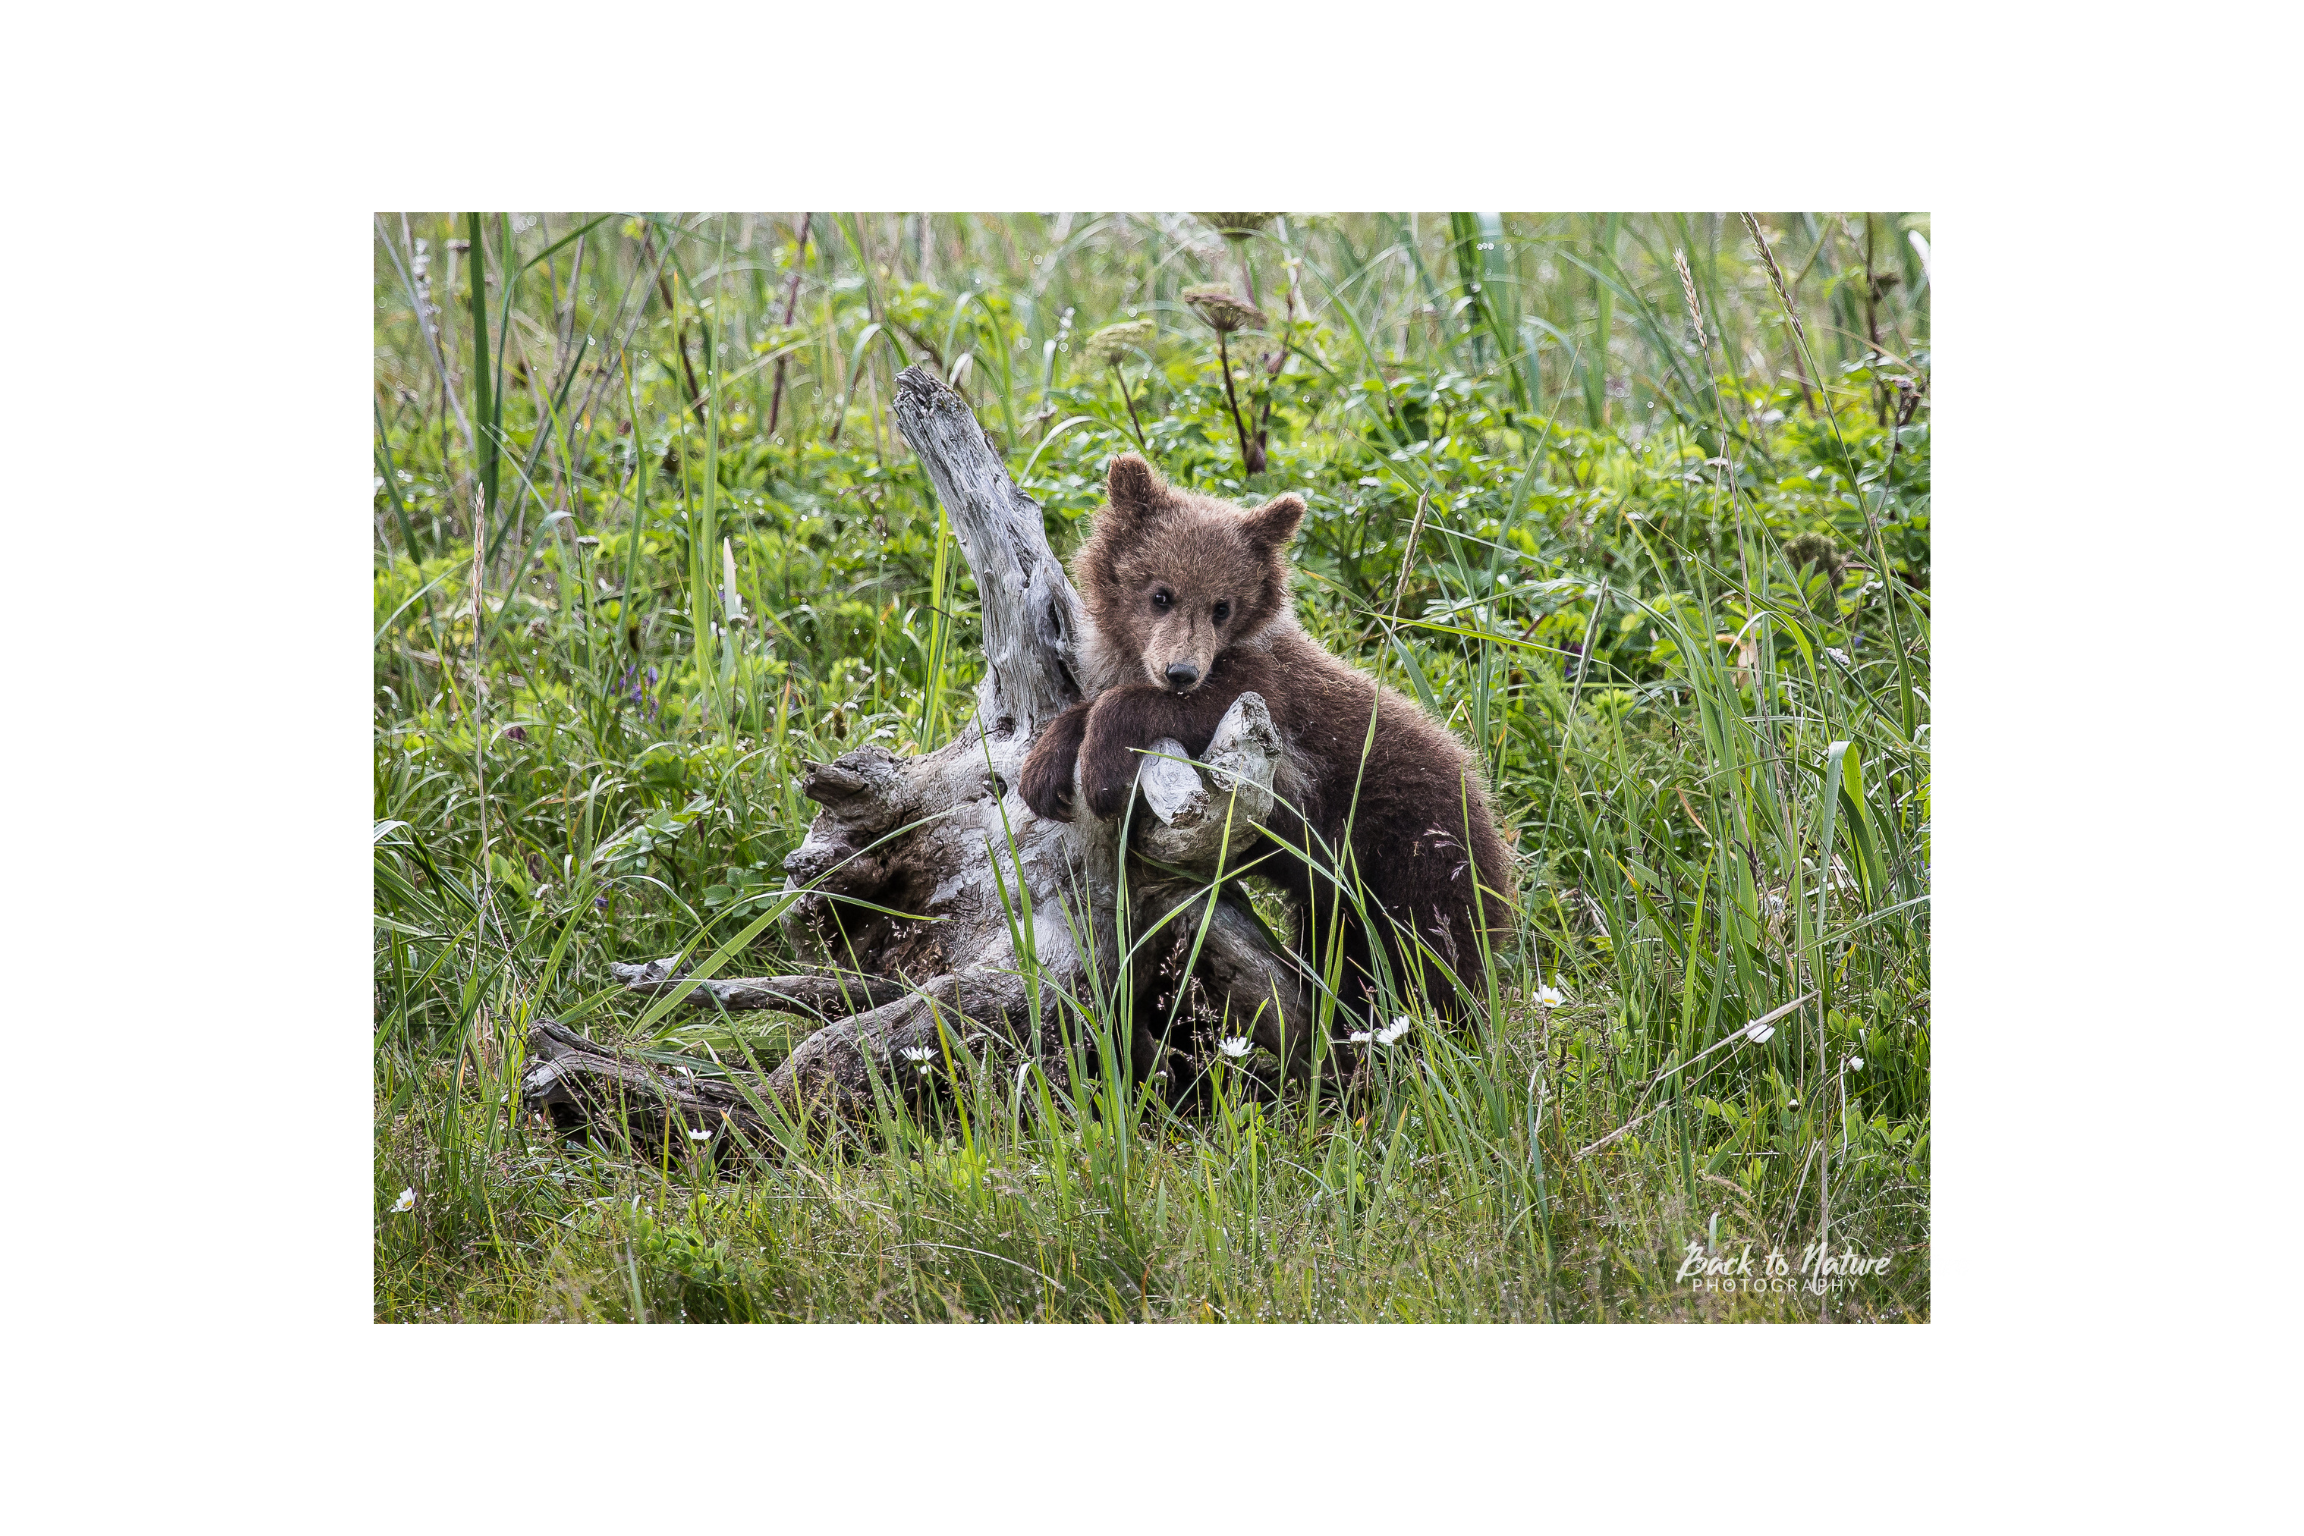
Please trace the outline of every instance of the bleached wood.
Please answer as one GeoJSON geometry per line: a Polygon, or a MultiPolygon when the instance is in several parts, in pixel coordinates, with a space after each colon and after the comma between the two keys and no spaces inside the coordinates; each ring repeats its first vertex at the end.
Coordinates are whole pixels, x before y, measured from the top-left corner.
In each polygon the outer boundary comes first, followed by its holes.
{"type": "Polygon", "coordinates": [[[1222,717],[1198,768],[1174,739],[1161,739],[1139,776],[1139,789],[1157,820],[1136,830],[1136,848],[1148,857],[1173,865],[1214,869],[1221,855],[1236,864],[1271,811],[1280,749],[1278,736],[1263,697],[1253,691],[1241,695],[1222,717]]]}

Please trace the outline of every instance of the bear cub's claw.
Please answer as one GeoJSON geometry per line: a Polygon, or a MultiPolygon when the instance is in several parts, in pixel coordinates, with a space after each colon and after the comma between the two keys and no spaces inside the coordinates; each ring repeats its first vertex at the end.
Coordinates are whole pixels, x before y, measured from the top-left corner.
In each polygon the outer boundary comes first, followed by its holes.
{"type": "Polygon", "coordinates": [[[1035,814],[1046,819],[1069,821],[1072,813],[1071,764],[1065,761],[1059,769],[1036,752],[1028,761],[1019,786],[1022,797],[1035,814]]]}
{"type": "Polygon", "coordinates": [[[1028,797],[1028,803],[1037,815],[1045,819],[1067,822],[1073,819],[1073,807],[1070,795],[1066,794],[1056,797],[1033,800],[1028,797]]]}

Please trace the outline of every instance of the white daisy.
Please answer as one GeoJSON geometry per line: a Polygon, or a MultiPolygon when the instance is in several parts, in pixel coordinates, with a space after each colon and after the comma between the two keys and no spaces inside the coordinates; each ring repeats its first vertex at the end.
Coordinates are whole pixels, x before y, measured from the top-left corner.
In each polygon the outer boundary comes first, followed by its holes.
{"type": "Polygon", "coordinates": [[[933,1047],[906,1047],[901,1049],[900,1053],[905,1060],[913,1064],[920,1073],[925,1074],[929,1072],[937,1054],[933,1047]]]}
{"type": "Polygon", "coordinates": [[[411,1188],[404,1188],[395,1204],[390,1208],[393,1213],[405,1213],[412,1210],[416,1202],[415,1191],[411,1188]]]}
{"type": "Polygon", "coordinates": [[[698,1128],[689,1130],[688,1135],[690,1140],[696,1142],[710,1141],[712,1133],[707,1129],[698,1128]]]}
{"type": "Polygon", "coordinates": [[[1369,1044],[1374,1037],[1370,1031],[1362,1030],[1353,1032],[1347,1037],[1347,1043],[1354,1044],[1369,1044]]]}
{"type": "Polygon", "coordinates": [[[1224,1056],[1235,1059],[1245,1057],[1253,1047],[1253,1041],[1247,1037],[1232,1037],[1219,1041],[1218,1048],[1224,1056]]]}
{"type": "Polygon", "coordinates": [[[1562,1005],[1566,1002],[1566,994],[1556,985],[1543,984],[1539,976],[1539,987],[1536,1000],[1541,1007],[1550,1008],[1562,1005]]]}
{"type": "Polygon", "coordinates": [[[1861,1057],[1851,1057],[1849,1060],[1849,1065],[1852,1069],[1860,1071],[1863,1070],[1865,1063],[1861,1057]]]}
{"type": "Polygon", "coordinates": [[[1393,1043],[1408,1032],[1412,1026],[1411,1020],[1406,1016],[1400,1016],[1387,1028],[1377,1031],[1374,1038],[1376,1043],[1386,1045],[1393,1043]]]}

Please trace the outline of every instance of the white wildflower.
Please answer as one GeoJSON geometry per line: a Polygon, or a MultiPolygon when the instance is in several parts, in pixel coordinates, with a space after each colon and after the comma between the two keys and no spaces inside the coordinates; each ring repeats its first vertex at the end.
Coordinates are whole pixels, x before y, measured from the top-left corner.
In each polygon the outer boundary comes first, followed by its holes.
{"type": "Polygon", "coordinates": [[[1865,1063],[1861,1057],[1851,1057],[1849,1060],[1849,1065],[1852,1069],[1860,1071],[1864,1069],[1865,1063]]]}
{"type": "Polygon", "coordinates": [[[921,1074],[929,1073],[937,1053],[932,1047],[904,1047],[900,1053],[905,1060],[913,1064],[921,1074]]]}
{"type": "Polygon", "coordinates": [[[1375,1043],[1386,1045],[1393,1043],[1408,1032],[1412,1026],[1412,1021],[1406,1016],[1400,1016],[1388,1027],[1375,1033],[1375,1043]]]}
{"type": "Polygon", "coordinates": [[[1776,1031],[1773,1025],[1754,1023],[1747,1026],[1745,1033],[1755,1044],[1764,1044],[1771,1039],[1776,1031]]]}
{"type": "Polygon", "coordinates": [[[1838,647],[1826,647],[1826,655],[1844,667],[1850,666],[1851,662],[1847,653],[1838,647]]]}
{"type": "Polygon", "coordinates": [[[416,1202],[416,1196],[413,1188],[404,1188],[394,1205],[390,1208],[393,1213],[405,1213],[412,1210],[416,1202]]]}
{"type": "Polygon", "coordinates": [[[1539,987],[1536,1000],[1541,1007],[1550,1008],[1562,1005],[1566,1002],[1566,994],[1556,985],[1543,984],[1539,976],[1539,987]]]}
{"type": "Polygon", "coordinates": [[[1353,1032],[1347,1037],[1347,1043],[1354,1044],[1369,1044],[1374,1037],[1370,1031],[1362,1030],[1353,1032]]]}
{"type": "Polygon", "coordinates": [[[689,1130],[687,1134],[690,1140],[696,1142],[705,1142],[711,1139],[711,1130],[698,1128],[689,1130]]]}
{"type": "Polygon", "coordinates": [[[1249,1037],[1232,1037],[1219,1040],[1218,1048],[1224,1056],[1235,1059],[1245,1057],[1252,1048],[1253,1042],[1249,1037]]]}

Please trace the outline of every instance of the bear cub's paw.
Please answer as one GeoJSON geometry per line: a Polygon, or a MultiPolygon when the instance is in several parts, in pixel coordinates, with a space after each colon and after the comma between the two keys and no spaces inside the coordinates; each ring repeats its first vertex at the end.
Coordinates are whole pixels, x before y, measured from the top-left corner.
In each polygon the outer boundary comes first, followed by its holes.
{"type": "Polygon", "coordinates": [[[1085,700],[1062,713],[1033,746],[1028,756],[1018,788],[1027,805],[1040,817],[1067,822],[1072,816],[1074,770],[1086,729],[1089,705],[1085,700]]]}
{"type": "Polygon", "coordinates": [[[1026,803],[1037,816],[1062,822],[1071,819],[1073,760],[1036,747],[1027,760],[1018,788],[1026,803]]]}
{"type": "Polygon", "coordinates": [[[1123,815],[1135,791],[1141,755],[1129,741],[1114,733],[1090,739],[1082,755],[1080,776],[1090,812],[1100,820],[1113,820],[1123,815]]]}

